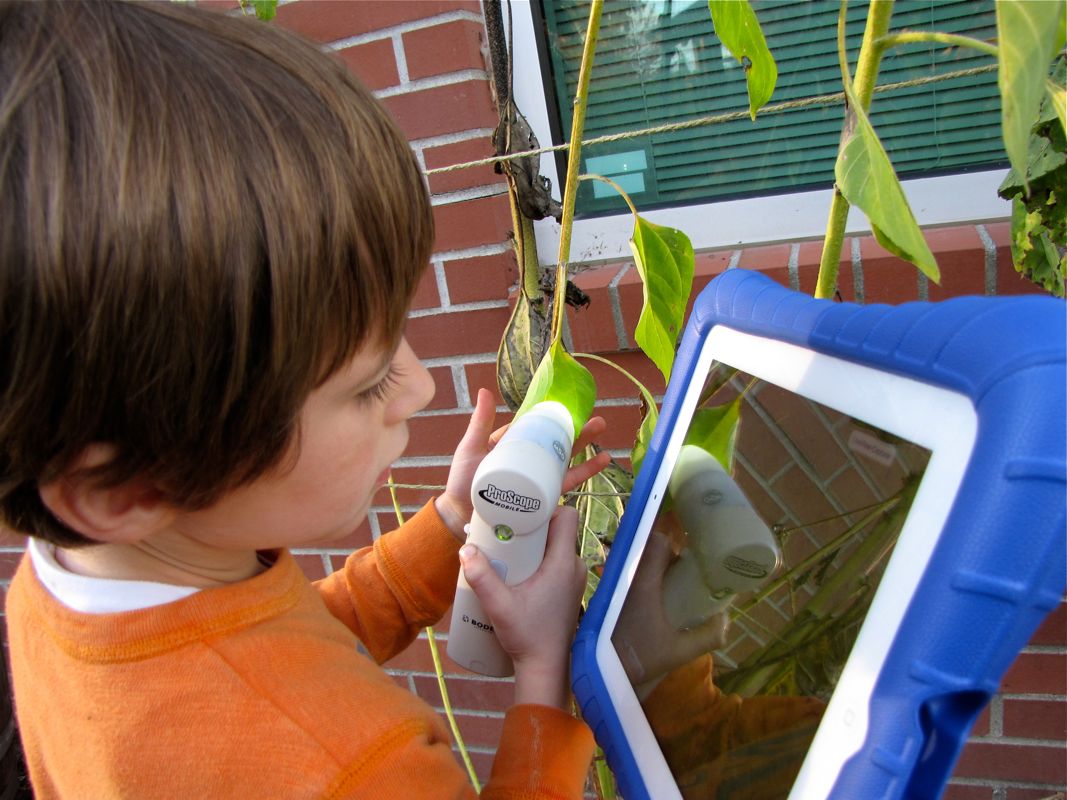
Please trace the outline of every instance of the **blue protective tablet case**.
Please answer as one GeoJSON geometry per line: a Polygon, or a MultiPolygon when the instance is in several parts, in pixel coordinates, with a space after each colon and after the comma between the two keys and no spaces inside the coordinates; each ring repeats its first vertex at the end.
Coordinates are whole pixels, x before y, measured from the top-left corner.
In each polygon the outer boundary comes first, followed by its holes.
{"type": "Polygon", "coordinates": [[[737,269],[719,275],[698,296],[682,339],[658,423],[598,586],[580,625],[573,649],[573,691],[627,799],[648,798],[596,662],[596,642],[670,434],[678,419],[680,397],[694,376],[697,352],[713,326],[721,324],[953,390],[971,399],[978,414],[978,434],[971,460],[933,557],[917,588],[870,699],[868,739],[837,776],[833,798],[939,798],[973,722],[1041,621],[1060,601],[1067,583],[1067,376],[1065,369],[1067,326],[1064,301],[1040,296],[1001,298],[967,297],[938,302],[864,306],[819,300],[786,289],[758,273],[737,269]]]}

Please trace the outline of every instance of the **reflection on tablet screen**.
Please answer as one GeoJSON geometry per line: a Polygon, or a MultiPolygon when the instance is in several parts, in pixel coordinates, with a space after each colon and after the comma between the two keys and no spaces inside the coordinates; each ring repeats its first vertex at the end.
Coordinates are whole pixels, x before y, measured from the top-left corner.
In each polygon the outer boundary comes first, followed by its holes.
{"type": "Polygon", "coordinates": [[[613,644],[682,795],[687,798],[786,798],[790,791],[869,608],[930,458],[930,451],[907,440],[721,363],[711,367],[656,515],[632,585],[612,635],[613,644]]]}

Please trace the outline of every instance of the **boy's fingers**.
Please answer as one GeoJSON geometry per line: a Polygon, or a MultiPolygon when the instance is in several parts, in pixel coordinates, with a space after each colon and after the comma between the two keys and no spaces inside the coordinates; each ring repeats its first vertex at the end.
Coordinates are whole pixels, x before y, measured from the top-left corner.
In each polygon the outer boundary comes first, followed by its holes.
{"type": "Polygon", "coordinates": [[[635,577],[635,582],[647,583],[653,586],[660,586],[672,554],[669,541],[665,535],[653,530],[650,534],[635,577]]]}
{"type": "Polygon", "coordinates": [[[593,441],[606,430],[607,424],[603,417],[596,416],[589,419],[580,432],[572,448],[575,452],[579,451],[593,441]]]}
{"type": "Polygon", "coordinates": [[[585,563],[575,551],[578,531],[578,512],[573,508],[564,506],[557,510],[550,523],[543,566],[547,570],[559,575],[566,575],[569,569],[572,577],[571,594],[577,604],[583,594],[587,579],[587,568],[585,563]]]}
{"type": "Polygon", "coordinates": [[[502,595],[507,591],[506,586],[497,573],[490,565],[483,553],[475,545],[467,544],[458,551],[465,578],[477,597],[483,608],[492,619],[497,610],[501,607],[502,595]]]}
{"type": "Polygon", "coordinates": [[[491,392],[483,388],[478,391],[475,408],[468,423],[467,429],[459,446],[468,445],[482,445],[489,439],[492,432],[495,418],[495,408],[491,392]]]}
{"type": "Polygon", "coordinates": [[[577,538],[578,516],[576,509],[568,507],[562,507],[557,510],[549,524],[549,527],[543,566],[549,569],[561,569],[569,567],[575,552],[575,543],[577,538]]]}
{"type": "Polygon", "coordinates": [[[564,493],[571,491],[607,467],[611,460],[610,454],[601,451],[593,458],[572,467],[567,472],[561,487],[564,493]]]}
{"type": "Polygon", "coordinates": [[[491,433],[489,437],[489,446],[491,450],[496,445],[506,432],[508,429],[509,425],[504,425],[491,433]]]}

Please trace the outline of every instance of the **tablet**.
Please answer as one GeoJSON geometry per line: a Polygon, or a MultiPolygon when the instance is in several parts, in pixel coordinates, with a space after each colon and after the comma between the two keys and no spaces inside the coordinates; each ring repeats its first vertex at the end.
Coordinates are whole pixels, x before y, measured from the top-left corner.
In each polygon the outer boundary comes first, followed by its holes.
{"type": "Polygon", "coordinates": [[[1051,298],[969,298],[896,307],[838,304],[794,294],[756,273],[733,269],[714,280],[695,301],[653,438],[596,591],[576,637],[572,670],[575,693],[626,798],[866,798],[938,796],[973,722],[1014,657],[1065,589],[1065,305],[1051,298]]]}

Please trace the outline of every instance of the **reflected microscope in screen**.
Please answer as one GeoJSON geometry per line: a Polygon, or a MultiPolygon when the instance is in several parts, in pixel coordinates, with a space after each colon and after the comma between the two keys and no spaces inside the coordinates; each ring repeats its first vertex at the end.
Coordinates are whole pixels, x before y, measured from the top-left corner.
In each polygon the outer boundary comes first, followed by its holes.
{"type": "Polygon", "coordinates": [[[929,450],[777,386],[716,362],[709,370],[612,640],[676,782],[685,798],[786,798],[859,632],[929,460],[929,450]]]}

